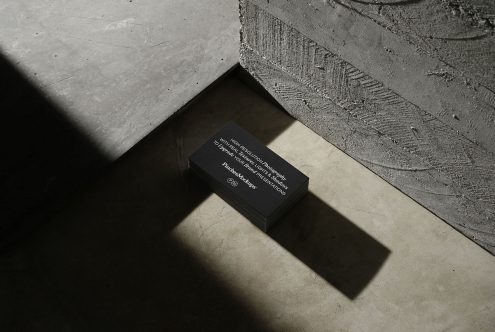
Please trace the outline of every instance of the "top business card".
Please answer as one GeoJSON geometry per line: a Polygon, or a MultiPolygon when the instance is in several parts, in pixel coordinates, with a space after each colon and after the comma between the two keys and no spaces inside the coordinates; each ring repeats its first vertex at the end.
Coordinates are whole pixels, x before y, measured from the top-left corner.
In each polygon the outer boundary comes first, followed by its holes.
{"type": "Polygon", "coordinates": [[[230,122],[189,157],[190,169],[211,186],[213,190],[247,217],[256,225],[264,231],[272,224],[303,195],[307,192],[309,179],[303,174],[260,142],[253,136],[233,122],[230,122]]]}

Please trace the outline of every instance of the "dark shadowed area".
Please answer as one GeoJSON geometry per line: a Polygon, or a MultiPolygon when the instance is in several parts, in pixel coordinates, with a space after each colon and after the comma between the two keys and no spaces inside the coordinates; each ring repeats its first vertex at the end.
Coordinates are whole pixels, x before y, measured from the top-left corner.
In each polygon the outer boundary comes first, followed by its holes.
{"type": "Polygon", "coordinates": [[[96,147],[88,136],[84,133],[65,116],[64,111],[35,87],[14,64],[0,54],[0,108],[1,112],[0,131],[0,153],[2,161],[0,167],[0,202],[1,206],[0,229],[0,248],[10,243],[21,234],[47,219],[64,204],[71,194],[92,178],[96,171],[109,162],[108,158],[96,147]]]}
{"type": "MultiPolygon", "coordinates": [[[[93,184],[81,193],[59,216],[28,236],[15,247],[0,256],[1,308],[5,314],[0,321],[0,329],[8,331],[33,330],[120,331],[124,330],[219,331],[265,331],[267,326],[243,296],[229,289],[215,276],[210,274],[207,265],[169,233],[212,193],[187,171],[187,157],[228,121],[233,120],[267,144],[293,123],[293,119],[232,75],[212,88],[172,119],[166,122],[122,157],[93,184]]],[[[273,237],[302,261],[350,298],[358,294],[377,271],[387,256],[388,250],[311,194],[286,216],[274,233],[273,237]],[[357,241],[359,246],[340,260],[335,258],[357,241]],[[337,246],[347,240],[352,241],[340,250],[337,246]],[[314,228],[318,236],[311,235],[306,227],[314,228]],[[350,271],[360,263],[364,264],[360,270],[350,271]],[[365,251],[364,258],[356,256],[365,251]],[[349,272],[349,281],[343,281],[349,272]]]]}
{"type": "Polygon", "coordinates": [[[389,249],[355,225],[316,196],[310,192],[268,233],[276,241],[350,299],[354,299],[364,289],[381,267],[390,253],[389,249]]]}

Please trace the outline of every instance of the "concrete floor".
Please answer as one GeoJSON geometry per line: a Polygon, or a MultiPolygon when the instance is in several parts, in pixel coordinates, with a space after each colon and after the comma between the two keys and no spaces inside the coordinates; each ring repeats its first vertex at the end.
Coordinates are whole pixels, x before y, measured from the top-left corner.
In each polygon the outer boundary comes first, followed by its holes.
{"type": "Polygon", "coordinates": [[[103,0],[99,1],[79,0],[1,0],[0,5],[0,109],[2,113],[0,124],[0,152],[2,159],[0,170],[0,248],[7,244],[58,210],[72,193],[101,169],[119,157],[205,88],[238,62],[239,36],[238,4],[236,0],[185,1],[165,0],[103,0]]]}
{"type": "Polygon", "coordinates": [[[0,4],[0,54],[26,75],[33,84],[56,102],[68,118],[98,146],[105,154],[114,159],[126,151],[207,86],[238,62],[239,36],[238,3],[234,0],[185,1],[167,0],[102,0],[97,2],[85,0],[45,0],[41,1],[19,0],[2,0],[0,4]]]}
{"type": "Polygon", "coordinates": [[[95,183],[77,197],[62,213],[0,256],[0,331],[369,331],[492,331],[495,324],[495,261],[493,257],[439,219],[247,87],[235,77],[230,77],[211,90],[179,116],[166,122],[122,157],[95,183]],[[310,177],[310,193],[289,212],[269,234],[262,233],[187,172],[187,156],[231,118],[237,122],[310,177]]]}

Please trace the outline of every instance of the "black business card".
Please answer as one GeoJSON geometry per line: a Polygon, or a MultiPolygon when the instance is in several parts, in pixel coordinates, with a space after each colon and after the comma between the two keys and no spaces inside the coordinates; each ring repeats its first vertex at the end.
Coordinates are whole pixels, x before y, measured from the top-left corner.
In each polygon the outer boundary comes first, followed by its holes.
{"type": "Polygon", "coordinates": [[[309,179],[303,174],[260,142],[253,136],[233,122],[230,122],[189,157],[190,169],[206,182],[217,194],[243,214],[264,232],[299,199],[307,192],[309,179]]]}

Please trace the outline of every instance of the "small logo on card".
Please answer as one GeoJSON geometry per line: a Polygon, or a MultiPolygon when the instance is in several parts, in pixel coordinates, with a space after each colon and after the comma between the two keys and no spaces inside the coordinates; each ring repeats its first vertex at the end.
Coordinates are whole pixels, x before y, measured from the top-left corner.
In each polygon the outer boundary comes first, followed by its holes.
{"type": "Polygon", "coordinates": [[[236,187],[238,186],[238,182],[232,178],[228,178],[227,180],[227,184],[228,182],[232,187],[236,187]]]}

